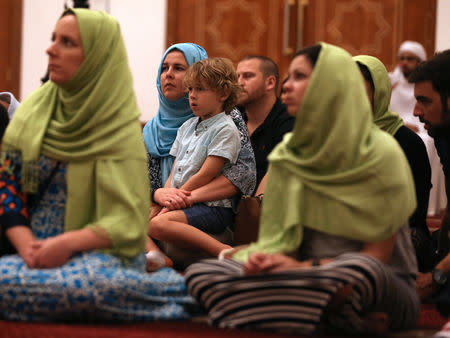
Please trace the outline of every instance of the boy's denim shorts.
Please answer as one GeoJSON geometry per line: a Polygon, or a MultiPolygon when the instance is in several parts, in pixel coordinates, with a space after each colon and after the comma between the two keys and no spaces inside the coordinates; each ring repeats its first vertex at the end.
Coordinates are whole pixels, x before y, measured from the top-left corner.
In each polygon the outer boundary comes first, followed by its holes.
{"type": "Polygon", "coordinates": [[[189,208],[183,209],[182,210],[185,214],[188,220],[188,224],[195,227],[204,232],[212,234],[217,234],[221,233],[225,230],[227,226],[231,226],[234,222],[235,215],[231,208],[219,207],[210,207],[203,203],[199,203],[189,208]]]}

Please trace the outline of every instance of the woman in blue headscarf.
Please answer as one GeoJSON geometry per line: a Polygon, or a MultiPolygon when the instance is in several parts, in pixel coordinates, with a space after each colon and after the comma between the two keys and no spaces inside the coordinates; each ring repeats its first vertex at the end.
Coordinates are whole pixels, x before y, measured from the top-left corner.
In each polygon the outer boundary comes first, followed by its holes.
{"type": "Polygon", "coordinates": [[[185,121],[193,116],[187,95],[182,83],[187,68],[194,63],[208,57],[206,52],[202,47],[192,43],[179,43],[169,47],[166,51],[161,62],[156,83],[159,95],[160,106],[157,115],[144,126],[144,138],[149,157],[149,173],[152,191],[153,205],[151,214],[154,215],[160,209],[156,206],[166,207],[170,210],[180,209],[197,203],[230,197],[239,193],[246,194],[251,194],[255,186],[256,180],[256,169],[253,152],[245,124],[238,110],[233,110],[230,115],[239,129],[241,137],[241,150],[236,164],[227,170],[209,184],[190,192],[173,188],[162,188],[170,173],[174,159],[169,153],[176,136],[178,129],[185,121]]]}
{"type": "Polygon", "coordinates": [[[157,84],[160,106],[157,115],[144,126],[144,137],[147,150],[153,159],[158,159],[155,164],[150,167],[152,173],[159,173],[156,175],[151,174],[153,190],[161,187],[168,177],[173,164],[174,158],[168,154],[176,137],[178,128],[187,120],[193,116],[192,110],[190,109],[189,102],[181,82],[184,77],[184,73],[191,64],[208,57],[204,49],[197,45],[189,43],[182,43],[170,47],[165,53],[158,71],[157,84]],[[169,95],[167,99],[165,95],[169,95]]]}

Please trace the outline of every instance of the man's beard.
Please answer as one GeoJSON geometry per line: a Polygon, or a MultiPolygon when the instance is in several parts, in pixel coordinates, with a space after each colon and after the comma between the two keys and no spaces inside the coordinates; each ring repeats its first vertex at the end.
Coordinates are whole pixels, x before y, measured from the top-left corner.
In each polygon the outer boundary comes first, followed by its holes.
{"type": "Polygon", "coordinates": [[[245,98],[239,98],[238,101],[238,105],[246,107],[244,106],[250,105],[260,100],[264,96],[264,92],[263,89],[259,89],[257,90],[251,94],[247,92],[244,92],[247,94],[245,98]]]}
{"type": "Polygon", "coordinates": [[[450,111],[447,110],[447,111],[443,113],[444,121],[440,124],[437,126],[431,126],[427,131],[430,136],[434,138],[435,137],[446,136],[444,135],[450,136],[450,111]]]}
{"type": "Polygon", "coordinates": [[[402,70],[403,76],[404,74],[405,79],[408,79],[409,76],[412,72],[412,70],[408,70],[410,69],[406,70],[402,70]]]}
{"type": "Polygon", "coordinates": [[[246,92],[246,97],[244,98],[242,97],[243,91],[238,98],[237,105],[240,106],[244,106],[248,103],[249,99],[248,93],[246,91],[245,94],[246,92]]]}

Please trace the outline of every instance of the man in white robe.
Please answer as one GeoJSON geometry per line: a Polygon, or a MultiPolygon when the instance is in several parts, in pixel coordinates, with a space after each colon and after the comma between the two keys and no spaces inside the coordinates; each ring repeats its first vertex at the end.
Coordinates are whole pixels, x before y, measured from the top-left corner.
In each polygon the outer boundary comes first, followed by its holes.
{"type": "Polygon", "coordinates": [[[423,127],[417,118],[413,116],[414,105],[416,101],[414,97],[414,84],[409,83],[407,79],[410,74],[417,66],[421,62],[426,61],[426,53],[424,48],[420,43],[413,41],[406,41],[401,44],[398,53],[398,65],[392,73],[389,73],[392,87],[392,92],[390,105],[391,109],[399,114],[405,122],[405,125],[416,132],[422,131],[423,127]]]}

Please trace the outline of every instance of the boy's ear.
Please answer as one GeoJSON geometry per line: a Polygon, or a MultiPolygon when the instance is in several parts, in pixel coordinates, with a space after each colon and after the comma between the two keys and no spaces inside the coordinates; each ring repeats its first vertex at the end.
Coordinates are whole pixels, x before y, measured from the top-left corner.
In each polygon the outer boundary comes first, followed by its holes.
{"type": "Polygon", "coordinates": [[[227,100],[230,95],[230,90],[226,90],[219,96],[219,100],[222,102],[225,102],[227,100]]]}

